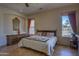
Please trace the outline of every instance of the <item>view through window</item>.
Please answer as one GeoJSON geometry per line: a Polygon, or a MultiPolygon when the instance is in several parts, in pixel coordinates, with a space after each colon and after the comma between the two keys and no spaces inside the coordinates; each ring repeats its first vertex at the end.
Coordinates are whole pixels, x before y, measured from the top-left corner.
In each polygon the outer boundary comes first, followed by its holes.
{"type": "Polygon", "coordinates": [[[70,23],[69,18],[68,16],[62,16],[62,37],[71,37],[72,35],[70,34],[74,32],[73,31],[70,23]]]}
{"type": "Polygon", "coordinates": [[[29,31],[29,34],[35,34],[35,20],[31,20],[29,31]]]}

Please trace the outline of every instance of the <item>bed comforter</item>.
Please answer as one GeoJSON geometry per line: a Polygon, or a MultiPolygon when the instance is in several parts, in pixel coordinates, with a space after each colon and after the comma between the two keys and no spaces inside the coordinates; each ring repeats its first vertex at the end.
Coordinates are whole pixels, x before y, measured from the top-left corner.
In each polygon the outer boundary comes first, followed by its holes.
{"type": "Polygon", "coordinates": [[[35,50],[40,51],[48,55],[53,55],[54,49],[54,47],[57,41],[57,37],[53,36],[51,37],[37,36],[31,36],[27,38],[22,38],[20,42],[18,43],[18,47],[24,47],[31,48],[35,50]]]}

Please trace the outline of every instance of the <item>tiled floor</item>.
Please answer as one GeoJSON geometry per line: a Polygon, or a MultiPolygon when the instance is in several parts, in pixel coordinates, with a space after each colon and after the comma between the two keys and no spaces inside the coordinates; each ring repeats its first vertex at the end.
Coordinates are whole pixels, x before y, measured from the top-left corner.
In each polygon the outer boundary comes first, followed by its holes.
{"type": "MultiPolygon", "coordinates": [[[[12,56],[45,56],[45,54],[29,49],[25,48],[18,48],[17,45],[13,45],[11,46],[0,48],[0,55],[5,56],[3,55],[12,56]]],[[[58,45],[57,45],[54,50],[54,54],[52,55],[57,56],[76,56],[77,55],[77,51],[76,50],[69,47],[58,45]]]]}

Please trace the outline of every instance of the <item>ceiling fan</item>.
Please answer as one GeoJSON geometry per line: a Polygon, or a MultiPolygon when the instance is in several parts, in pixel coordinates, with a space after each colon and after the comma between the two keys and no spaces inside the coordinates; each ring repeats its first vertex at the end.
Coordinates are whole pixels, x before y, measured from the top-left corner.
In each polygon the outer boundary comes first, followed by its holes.
{"type": "Polygon", "coordinates": [[[27,7],[30,7],[29,3],[25,3],[26,8],[27,7]]]}

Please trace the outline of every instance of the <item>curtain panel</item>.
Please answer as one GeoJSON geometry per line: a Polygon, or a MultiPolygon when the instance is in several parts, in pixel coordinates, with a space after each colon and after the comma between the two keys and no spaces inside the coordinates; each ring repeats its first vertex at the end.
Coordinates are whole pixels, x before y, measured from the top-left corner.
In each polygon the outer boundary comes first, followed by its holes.
{"type": "Polygon", "coordinates": [[[29,33],[31,21],[30,17],[28,20],[28,33],[29,33]]]}
{"type": "Polygon", "coordinates": [[[76,12],[74,11],[69,13],[68,14],[68,15],[70,22],[72,28],[74,33],[78,32],[77,31],[76,22],[76,12]]]}

